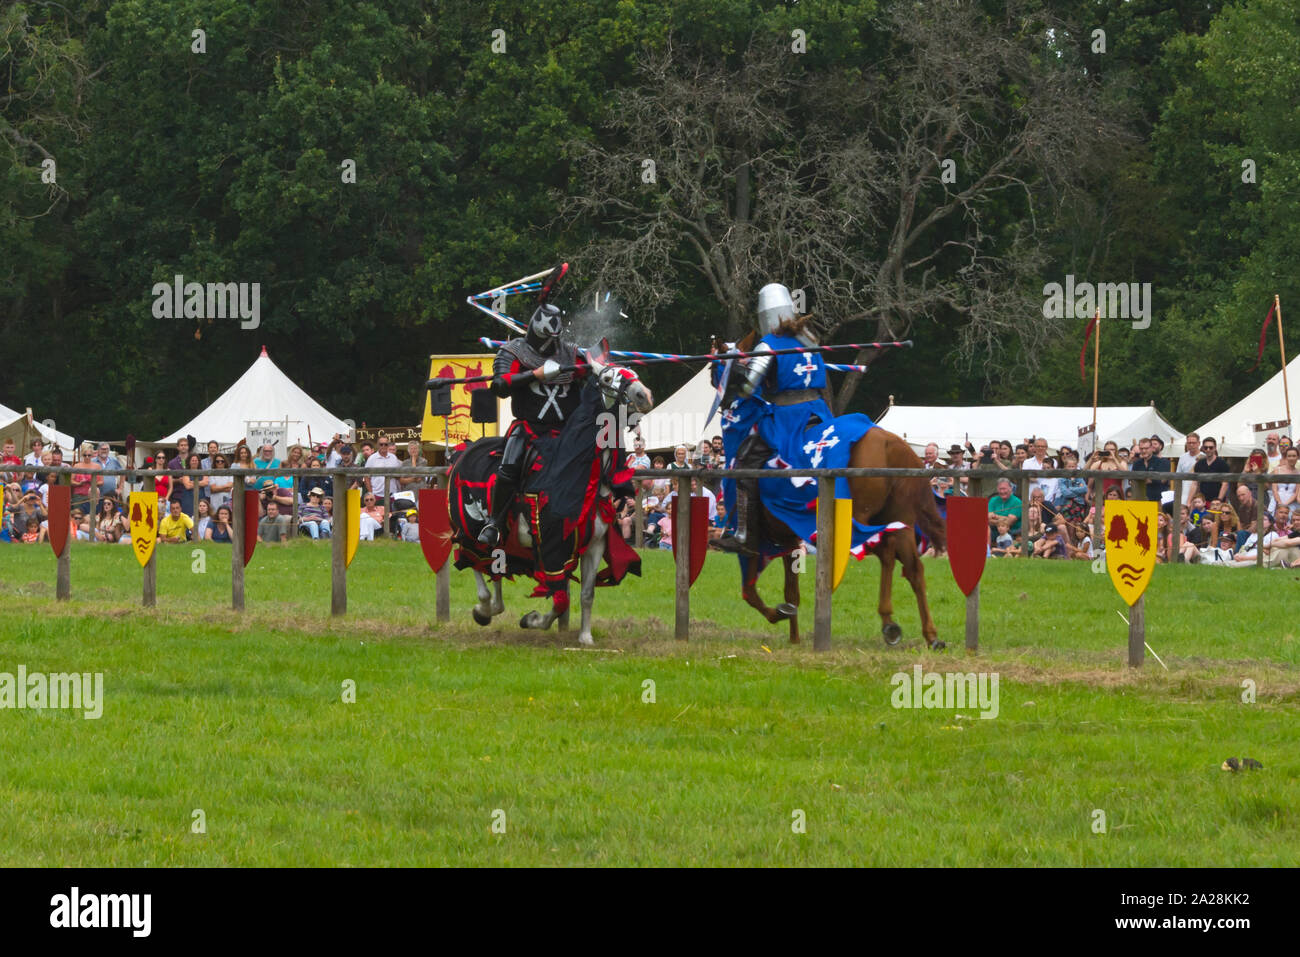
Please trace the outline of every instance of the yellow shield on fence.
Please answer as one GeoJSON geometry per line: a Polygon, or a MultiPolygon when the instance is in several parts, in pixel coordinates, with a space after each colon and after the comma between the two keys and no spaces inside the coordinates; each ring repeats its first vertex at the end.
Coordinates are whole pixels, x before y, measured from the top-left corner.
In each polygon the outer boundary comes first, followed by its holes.
{"type": "Polygon", "coordinates": [[[832,592],[837,588],[846,570],[852,543],[852,499],[835,499],[832,580],[832,592]]]}
{"type": "Polygon", "coordinates": [[[159,521],[158,510],[158,496],[156,492],[131,492],[128,501],[128,515],[130,523],[131,546],[140,565],[144,567],[148,562],[154,550],[159,521]]]}
{"type": "Polygon", "coordinates": [[[1108,572],[1120,595],[1130,607],[1142,596],[1151,578],[1156,562],[1156,544],[1158,532],[1158,505],[1154,501],[1138,502],[1107,500],[1104,508],[1105,554],[1108,572]]]}
{"type": "Polygon", "coordinates": [[[345,567],[350,566],[357,549],[359,540],[361,505],[361,489],[347,489],[346,494],[347,523],[346,556],[345,567]]]}

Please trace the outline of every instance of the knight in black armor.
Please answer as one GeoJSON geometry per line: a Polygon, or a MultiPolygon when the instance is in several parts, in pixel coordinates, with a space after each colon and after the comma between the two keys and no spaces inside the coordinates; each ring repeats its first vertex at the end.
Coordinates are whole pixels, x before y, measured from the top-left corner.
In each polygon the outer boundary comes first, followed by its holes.
{"type": "Polygon", "coordinates": [[[529,321],[525,336],[508,341],[500,348],[494,361],[491,388],[500,397],[510,397],[514,421],[508,429],[494,485],[490,493],[490,518],[478,536],[479,541],[489,547],[496,546],[505,532],[516,493],[520,488],[524,463],[529,449],[536,438],[557,433],[580,403],[580,389],[574,381],[583,377],[590,368],[574,344],[561,338],[561,309],[543,300],[537,307],[529,321]]]}

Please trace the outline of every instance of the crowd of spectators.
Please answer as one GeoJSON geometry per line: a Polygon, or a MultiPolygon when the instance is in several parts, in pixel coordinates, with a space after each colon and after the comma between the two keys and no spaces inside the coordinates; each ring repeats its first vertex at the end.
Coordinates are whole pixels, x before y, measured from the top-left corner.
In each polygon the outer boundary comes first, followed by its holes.
{"type": "Polygon", "coordinates": [[[1165,455],[1165,442],[1158,436],[1135,439],[1127,449],[1107,441],[1080,465],[1078,451],[1062,444],[1052,455],[1045,437],[1028,438],[1016,445],[1004,440],[980,447],[952,445],[942,457],[936,443],[925,447],[922,458],[925,468],[960,469],[971,473],[955,479],[938,475],[930,482],[939,501],[953,495],[989,495],[990,555],[1092,560],[1102,554],[1105,542],[1092,542],[1098,501],[1144,499],[1159,503],[1157,561],[1219,564],[1235,568],[1254,563],[1261,548],[1267,567],[1291,567],[1300,563],[1300,509],[1296,509],[1300,452],[1285,435],[1272,434],[1236,469],[1218,454],[1217,441],[1189,433],[1179,456],[1165,455]],[[1033,478],[1028,484],[1030,500],[1025,511],[1014,482],[996,475],[1006,469],[1039,470],[1092,470],[1115,473],[1114,478],[1033,478]],[[1258,511],[1253,485],[1214,478],[1237,471],[1298,478],[1269,484],[1263,529],[1257,529],[1258,511]],[[1184,501],[1175,504],[1172,481],[1159,477],[1175,471],[1204,475],[1200,481],[1183,483],[1184,501]],[[1175,520],[1181,537],[1177,554],[1172,554],[1175,520]]]}
{"type": "MultiPolygon", "coordinates": [[[[1300,450],[1285,436],[1268,434],[1264,447],[1254,450],[1239,470],[1291,478],[1268,486],[1263,530],[1256,528],[1258,512],[1253,487],[1214,478],[1235,471],[1217,452],[1217,442],[1192,433],[1176,459],[1159,436],[1134,440],[1128,449],[1109,441],[1080,464],[1077,451],[1064,445],[1052,450],[1045,437],[952,447],[943,455],[933,442],[922,453],[924,467],[962,470],[961,477],[936,476],[930,483],[936,498],[980,494],[989,496],[990,555],[1092,560],[1105,546],[1092,540],[1098,500],[1143,498],[1160,503],[1157,560],[1242,566],[1254,562],[1260,548],[1269,567],[1300,565],[1300,450]],[[1027,512],[1012,481],[997,478],[998,470],[1084,469],[1115,473],[1113,478],[1031,478],[1027,512]],[[1174,503],[1172,482],[1159,477],[1173,471],[1201,473],[1205,479],[1184,484],[1184,502],[1174,503]],[[1181,542],[1173,555],[1173,522],[1180,522],[1181,542]]],[[[332,536],[334,488],[330,470],[339,467],[387,468],[428,464],[417,441],[408,442],[402,456],[389,438],[354,445],[335,435],[330,443],[291,446],[282,462],[269,442],[255,449],[242,442],[224,451],[215,440],[198,449],[191,438],[180,439],[175,449],[144,459],[141,468],[145,482],[166,504],[157,532],[160,542],[231,541],[233,477],[216,475],[193,477],[149,473],[162,470],[247,470],[246,487],[258,491],[258,541],[279,543],[299,536],[321,541],[332,536]],[[290,476],[257,475],[277,468],[292,471],[290,476]]],[[[129,543],[130,523],[124,512],[126,486],[121,477],[98,474],[127,464],[107,443],[84,443],[69,460],[58,446],[48,448],[38,437],[22,459],[10,440],[0,448],[0,476],[4,493],[0,541],[36,543],[48,538],[48,474],[5,472],[5,466],[72,466],[70,535],[81,541],[129,543]]],[[[389,537],[418,541],[417,492],[429,479],[378,475],[349,479],[348,487],[362,490],[361,539],[389,537]]],[[[669,478],[638,480],[636,494],[615,501],[619,532],[633,542],[639,496],[645,547],[671,549],[675,485],[669,478]]],[[[679,445],[669,458],[648,455],[640,438],[626,458],[629,468],[713,470],[724,467],[722,439],[719,434],[693,448],[679,445]]],[[[717,478],[692,479],[692,492],[709,500],[710,541],[722,534],[726,516],[717,478]]]]}
{"type": "MultiPolygon", "coordinates": [[[[332,537],[334,489],[330,470],[336,467],[394,468],[405,465],[428,466],[417,441],[409,442],[401,458],[392,440],[382,438],[354,446],[337,435],[328,443],[290,446],[283,461],[276,457],[274,444],[267,443],[254,450],[242,442],[226,452],[213,440],[199,451],[192,438],[181,438],[174,450],[146,457],[140,465],[142,488],[158,492],[159,504],[158,542],[231,541],[233,476],[169,476],[161,470],[247,470],[246,487],[258,492],[257,538],[263,542],[283,542],[302,535],[316,541],[332,537]],[[257,473],[280,469],[291,470],[296,474],[259,477],[257,473]]],[[[130,543],[130,522],[125,513],[127,488],[121,477],[98,473],[128,466],[107,443],[83,443],[72,462],[65,462],[63,451],[36,438],[27,456],[19,459],[11,439],[0,446],[0,477],[4,494],[0,541],[34,543],[48,540],[48,488],[58,478],[50,474],[5,472],[4,467],[23,465],[54,467],[72,464],[70,536],[83,541],[130,543]]],[[[347,486],[363,490],[360,538],[366,541],[385,536],[418,541],[417,491],[431,481],[418,476],[352,477],[347,486]]]]}

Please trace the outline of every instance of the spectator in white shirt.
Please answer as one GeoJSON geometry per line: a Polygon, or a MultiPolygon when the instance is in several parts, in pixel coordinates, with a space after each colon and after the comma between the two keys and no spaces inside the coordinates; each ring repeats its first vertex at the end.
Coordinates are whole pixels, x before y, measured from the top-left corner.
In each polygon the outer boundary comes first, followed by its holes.
{"type": "MultiPolygon", "coordinates": [[[[1046,439],[1038,436],[1033,443],[1033,455],[1024,461],[1022,468],[1028,470],[1035,470],[1050,469],[1054,467],[1047,455],[1048,448],[1046,439]]],[[[1045,500],[1050,503],[1056,500],[1057,480],[1049,478],[1032,479],[1030,484],[1042,490],[1045,500]]]]}
{"type": "MultiPolygon", "coordinates": [[[[1199,458],[1200,442],[1198,434],[1193,432],[1187,435],[1185,441],[1185,451],[1178,459],[1176,471],[1181,473],[1185,472],[1189,473],[1193,471],[1195,465],[1199,458]]],[[[1184,482],[1185,501],[1181,504],[1189,504],[1192,495],[1196,492],[1198,485],[1194,482],[1184,482]]]]}
{"type": "MultiPolygon", "coordinates": [[[[380,438],[377,444],[378,450],[371,454],[365,463],[365,468],[398,468],[401,463],[393,451],[391,441],[386,438],[380,438]]],[[[368,480],[372,492],[378,499],[382,499],[385,493],[385,476],[375,476],[368,480]]],[[[389,476],[387,480],[390,491],[395,494],[399,488],[399,483],[396,477],[389,476]]]]}

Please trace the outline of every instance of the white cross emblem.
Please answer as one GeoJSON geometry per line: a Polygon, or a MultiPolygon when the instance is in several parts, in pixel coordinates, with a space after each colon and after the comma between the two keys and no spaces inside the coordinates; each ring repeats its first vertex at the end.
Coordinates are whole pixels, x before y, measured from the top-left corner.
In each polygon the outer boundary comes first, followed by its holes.
{"type": "Polygon", "coordinates": [[[551,385],[543,385],[535,382],[530,385],[534,392],[539,395],[545,394],[546,400],[537,416],[539,420],[546,417],[548,409],[553,408],[557,417],[563,421],[564,415],[558,404],[558,397],[567,396],[569,384],[551,385]]]}
{"type": "Polygon", "coordinates": [[[812,354],[809,352],[802,353],[804,359],[804,363],[794,366],[793,371],[797,374],[802,374],[804,378],[803,386],[808,387],[810,386],[812,374],[817,371],[818,366],[812,362],[812,354]]]}
{"type": "Polygon", "coordinates": [[[811,462],[812,467],[819,468],[823,457],[823,450],[833,447],[840,441],[838,436],[833,436],[834,426],[828,426],[823,432],[819,440],[807,443],[802,447],[805,454],[812,453],[811,462]]]}

